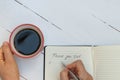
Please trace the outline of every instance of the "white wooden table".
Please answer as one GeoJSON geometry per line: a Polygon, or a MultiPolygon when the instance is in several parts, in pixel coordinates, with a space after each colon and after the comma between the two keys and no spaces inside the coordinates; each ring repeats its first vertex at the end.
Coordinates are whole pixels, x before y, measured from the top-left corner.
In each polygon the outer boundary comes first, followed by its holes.
{"type": "MultiPolygon", "coordinates": [[[[0,0],[0,27],[2,27],[8,31],[12,31],[15,27],[21,24],[28,23],[33,24],[39,27],[42,31],[44,35],[45,41],[45,46],[48,45],[116,45],[120,44],[120,14],[120,1],[118,0],[67,0],[18,0],[0,0]]],[[[43,62],[44,58],[43,54],[40,53],[40,54],[32,58],[28,59],[23,59],[16,56],[15,57],[18,64],[21,75],[22,75],[29,80],[43,80],[43,62]]]]}

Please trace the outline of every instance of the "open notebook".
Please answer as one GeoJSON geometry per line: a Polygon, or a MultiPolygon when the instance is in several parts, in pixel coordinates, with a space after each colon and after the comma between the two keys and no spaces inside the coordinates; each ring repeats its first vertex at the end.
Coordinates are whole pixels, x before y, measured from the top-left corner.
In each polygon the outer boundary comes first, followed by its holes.
{"type": "Polygon", "coordinates": [[[64,68],[61,63],[61,62],[65,62],[63,63],[68,64],[76,60],[82,60],[85,67],[88,72],[93,76],[94,80],[120,80],[120,75],[119,77],[120,71],[120,46],[98,46],[94,47],[90,46],[47,46],[45,49],[45,77],[44,75],[45,80],[60,80],[60,76],[59,75],[61,74],[59,74],[62,69],[64,69],[64,68]]]}
{"type": "MultiPolygon", "coordinates": [[[[10,32],[9,32],[3,28],[1,26],[0,28],[0,47],[2,45],[4,41],[8,41],[9,39],[10,32]]],[[[20,75],[20,80],[26,80],[28,79],[24,78],[24,76],[20,75]]],[[[1,80],[1,77],[0,79],[1,80]]]]}

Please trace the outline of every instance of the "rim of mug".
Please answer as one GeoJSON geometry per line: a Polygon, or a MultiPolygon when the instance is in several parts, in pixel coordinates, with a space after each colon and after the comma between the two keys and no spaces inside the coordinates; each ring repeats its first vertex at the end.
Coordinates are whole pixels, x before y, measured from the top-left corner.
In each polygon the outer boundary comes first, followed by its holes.
{"type": "Polygon", "coordinates": [[[25,58],[30,58],[35,56],[41,52],[44,47],[44,38],[43,34],[40,29],[36,26],[32,24],[22,24],[18,26],[11,32],[9,40],[10,48],[14,54],[20,57],[25,58]],[[36,51],[34,51],[36,52],[30,55],[26,55],[22,54],[15,49],[14,42],[14,38],[18,32],[21,32],[19,31],[23,30],[26,29],[31,29],[36,31],[39,35],[41,39],[41,43],[38,50],[36,51]]]}

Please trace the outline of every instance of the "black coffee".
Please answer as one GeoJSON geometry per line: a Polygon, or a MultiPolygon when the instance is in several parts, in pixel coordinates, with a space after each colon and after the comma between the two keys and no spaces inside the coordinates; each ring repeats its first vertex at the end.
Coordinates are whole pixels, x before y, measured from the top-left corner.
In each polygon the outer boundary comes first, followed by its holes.
{"type": "Polygon", "coordinates": [[[37,51],[39,47],[41,44],[41,39],[39,35],[35,30],[29,29],[25,29],[23,30],[22,30],[16,34],[15,38],[14,39],[14,45],[17,51],[22,54],[25,55],[30,55],[37,51]]]}

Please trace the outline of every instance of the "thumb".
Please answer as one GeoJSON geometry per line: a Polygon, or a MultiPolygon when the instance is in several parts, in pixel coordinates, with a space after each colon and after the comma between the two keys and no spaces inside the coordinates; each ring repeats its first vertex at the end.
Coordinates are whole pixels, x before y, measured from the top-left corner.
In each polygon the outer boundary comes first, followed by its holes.
{"type": "Polygon", "coordinates": [[[2,46],[4,56],[6,63],[8,60],[8,62],[14,59],[13,56],[13,55],[9,47],[9,44],[6,42],[4,42],[3,44],[3,48],[2,46]]]}

